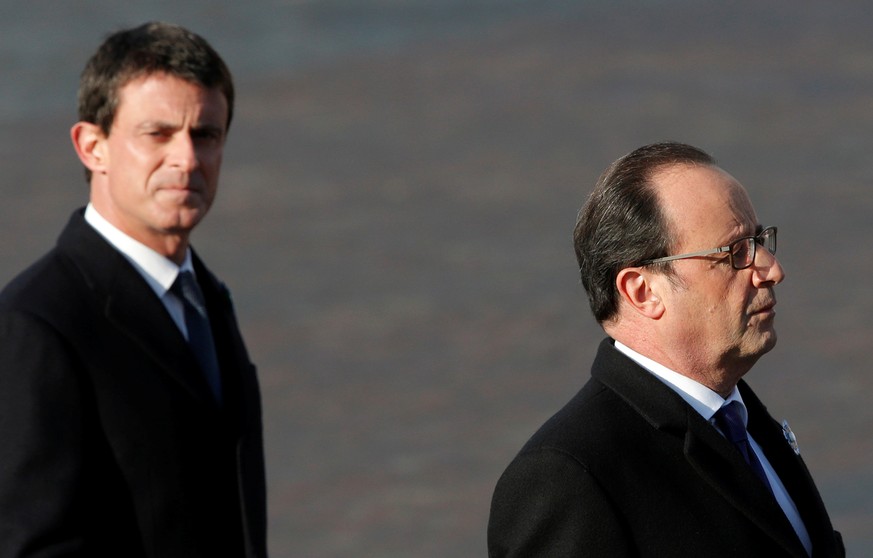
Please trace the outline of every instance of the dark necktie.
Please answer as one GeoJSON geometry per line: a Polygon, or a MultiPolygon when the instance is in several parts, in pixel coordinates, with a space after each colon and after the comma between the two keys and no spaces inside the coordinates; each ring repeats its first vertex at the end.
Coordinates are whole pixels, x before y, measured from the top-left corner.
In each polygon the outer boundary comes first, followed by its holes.
{"type": "Polygon", "coordinates": [[[714,417],[717,425],[727,439],[731,441],[737,448],[751,467],[767,488],[772,494],[772,490],[762,465],[754,451],[749,444],[746,429],[741,417],[740,410],[740,401],[734,401],[721,407],[716,413],[714,417]]]}
{"type": "Polygon", "coordinates": [[[194,353],[217,402],[221,402],[221,384],[220,373],[215,346],[202,293],[191,271],[181,271],[170,289],[183,303],[185,321],[188,333],[188,342],[194,353]]]}

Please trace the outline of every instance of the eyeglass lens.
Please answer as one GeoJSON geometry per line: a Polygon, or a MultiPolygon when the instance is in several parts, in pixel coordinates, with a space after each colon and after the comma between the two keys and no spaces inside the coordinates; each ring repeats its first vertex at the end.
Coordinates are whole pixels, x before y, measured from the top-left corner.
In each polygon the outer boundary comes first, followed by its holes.
{"type": "Polygon", "coordinates": [[[732,262],[732,266],[736,269],[744,269],[752,265],[755,258],[756,248],[756,244],[760,243],[770,254],[775,254],[776,250],[776,237],[775,230],[771,229],[767,229],[756,237],[753,237],[741,239],[732,244],[730,253],[732,262]]]}

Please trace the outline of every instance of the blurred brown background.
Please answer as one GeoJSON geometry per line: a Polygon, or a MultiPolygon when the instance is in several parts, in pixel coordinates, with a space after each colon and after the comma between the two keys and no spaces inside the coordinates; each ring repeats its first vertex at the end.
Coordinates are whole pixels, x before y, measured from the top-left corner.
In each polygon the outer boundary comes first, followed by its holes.
{"type": "Polygon", "coordinates": [[[262,382],[268,450],[272,555],[276,557],[415,557],[484,556],[488,504],[496,478],[529,435],[583,384],[601,333],[591,318],[576,273],[570,238],[576,214],[599,173],[610,161],[644,143],[671,138],[704,147],[747,187],[763,222],[780,226],[780,257],[789,278],[777,291],[780,343],[748,376],[776,418],[788,418],[851,556],[873,556],[873,379],[868,361],[873,343],[873,158],[869,155],[873,125],[873,19],[867,2],[756,1],[342,0],[61,2],[0,0],[0,281],[4,282],[51,246],[72,209],[87,202],[87,189],[69,141],[79,70],[107,32],[154,18],[178,22],[204,35],[228,61],[237,78],[238,102],[217,205],[193,238],[196,248],[230,287],[262,382]]]}

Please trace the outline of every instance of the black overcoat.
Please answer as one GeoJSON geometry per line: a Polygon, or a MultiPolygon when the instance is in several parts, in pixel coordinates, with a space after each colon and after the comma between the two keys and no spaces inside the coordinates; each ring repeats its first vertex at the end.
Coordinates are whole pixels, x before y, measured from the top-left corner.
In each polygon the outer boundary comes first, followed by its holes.
{"type": "Polygon", "coordinates": [[[75,212],[54,249],[11,282],[0,295],[0,556],[49,556],[181,558],[266,557],[266,501],[260,398],[255,369],[242,342],[228,292],[194,255],[195,270],[205,298],[216,343],[223,382],[224,405],[217,405],[188,345],[158,297],[134,267],[84,220],[82,210],[75,212]]]}
{"type": "MultiPolygon", "coordinates": [[[[674,391],[616,349],[611,338],[601,343],[589,380],[579,393],[531,438],[500,478],[493,496],[488,531],[489,557],[575,557],[579,556],[628,557],[807,557],[806,552],[775,499],[761,484],[738,451],[674,391]]],[[[840,535],[835,532],[808,469],[783,436],[781,428],[744,381],[738,385],[749,414],[748,430],[763,449],[797,506],[812,539],[814,558],[844,557],[845,553],[840,535]]]]}

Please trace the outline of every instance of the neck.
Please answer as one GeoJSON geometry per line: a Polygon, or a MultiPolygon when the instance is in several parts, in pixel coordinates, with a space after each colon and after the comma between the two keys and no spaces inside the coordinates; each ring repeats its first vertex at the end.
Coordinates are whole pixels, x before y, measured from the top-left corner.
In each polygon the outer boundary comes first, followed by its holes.
{"type": "Polygon", "coordinates": [[[636,352],[710,389],[724,398],[728,397],[738,382],[751,367],[752,363],[738,363],[724,355],[719,358],[710,358],[699,346],[673,345],[663,340],[653,337],[651,332],[628,331],[624,328],[610,328],[606,329],[607,334],[636,352]]]}

